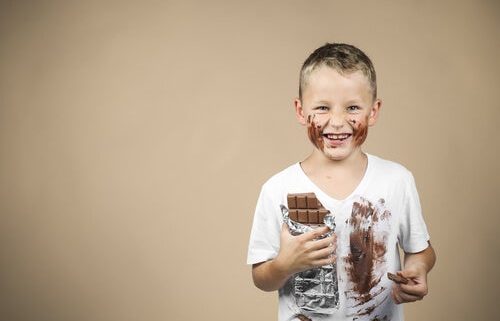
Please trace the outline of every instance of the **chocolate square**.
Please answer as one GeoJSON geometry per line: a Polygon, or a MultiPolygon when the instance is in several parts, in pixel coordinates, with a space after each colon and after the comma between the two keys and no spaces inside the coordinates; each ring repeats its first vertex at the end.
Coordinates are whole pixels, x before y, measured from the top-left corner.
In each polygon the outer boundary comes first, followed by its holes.
{"type": "Polygon", "coordinates": [[[308,222],[308,215],[307,210],[298,209],[298,222],[307,224],[308,222]]]}
{"type": "Polygon", "coordinates": [[[290,209],[294,209],[297,208],[296,200],[296,196],[292,194],[288,194],[287,197],[288,208],[290,209]]]}
{"type": "Polygon", "coordinates": [[[318,209],[318,200],[314,194],[310,195],[308,195],[306,201],[308,210],[309,209],[318,209]]]}
{"type": "Polygon", "coordinates": [[[329,212],[329,211],[324,209],[320,209],[319,212],[319,221],[321,224],[324,223],[324,218],[329,212]]]}
{"type": "Polygon", "coordinates": [[[319,211],[315,210],[308,210],[308,220],[309,224],[318,224],[319,222],[319,211]]]}
{"type": "Polygon", "coordinates": [[[307,207],[306,195],[297,195],[296,198],[296,208],[301,209],[306,209],[307,207]]]}

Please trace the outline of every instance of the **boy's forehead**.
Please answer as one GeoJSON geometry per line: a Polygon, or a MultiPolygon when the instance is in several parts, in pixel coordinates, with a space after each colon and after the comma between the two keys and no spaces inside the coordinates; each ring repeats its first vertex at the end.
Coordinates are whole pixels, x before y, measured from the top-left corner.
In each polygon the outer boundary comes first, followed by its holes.
{"type": "Polygon", "coordinates": [[[309,75],[305,85],[304,95],[321,96],[328,96],[334,94],[341,93],[345,96],[349,96],[352,99],[359,98],[364,99],[371,98],[372,94],[372,89],[367,76],[361,70],[341,72],[333,68],[326,66],[322,66],[312,71],[309,75]]]}
{"type": "Polygon", "coordinates": [[[369,85],[369,80],[367,76],[360,70],[346,71],[340,71],[334,68],[327,66],[321,66],[311,71],[308,77],[308,83],[315,81],[326,79],[330,81],[330,82],[347,81],[354,83],[358,83],[361,85],[369,85]]]}

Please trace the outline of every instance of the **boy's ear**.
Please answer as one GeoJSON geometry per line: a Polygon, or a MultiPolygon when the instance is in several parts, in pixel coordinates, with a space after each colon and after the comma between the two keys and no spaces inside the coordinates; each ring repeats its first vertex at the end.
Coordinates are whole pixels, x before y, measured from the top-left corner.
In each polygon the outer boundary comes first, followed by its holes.
{"type": "Polygon", "coordinates": [[[368,125],[371,126],[375,125],[376,121],[377,121],[380,110],[382,105],[382,101],[380,99],[376,99],[373,104],[371,109],[370,114],[368,121],[368,125]]]}
{"type": "Polygon", "coordinates": [[[301,125],[306,125],[307,123],[302,105],[302,104],[299,98],[297,98],[294,100],[295,112],[297,119],[301,125]]]}

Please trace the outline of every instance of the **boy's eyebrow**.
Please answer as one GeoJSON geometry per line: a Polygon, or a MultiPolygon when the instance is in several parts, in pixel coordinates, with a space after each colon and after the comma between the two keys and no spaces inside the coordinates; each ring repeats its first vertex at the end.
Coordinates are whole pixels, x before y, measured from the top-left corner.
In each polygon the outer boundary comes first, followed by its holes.
{"type": "MultiPolygon", "coordinates": [[[[359,99],[353,99],[349,100],[344,104],[348,105],[359,104],[363,104],[363,101],[359,99]]],[[[313,101],[313,104],[316,105],[330,105],[330,102],[329,102],[325,100],[321,100],[317,101],[313,101]]]]}
{"type": "Polygon", "coordinates": [[[361,100],[357,99],[353,99],[348,101],[347,102],[346,104],[348,105],[357,104],[361,104],[364,102],[361,100]]]}
{"type": "Polygon", "coordinates": [[[318,100],[320,101],[314,101],[314,104],[329,105],[331,104],[327,101],[323,100],[318,100]]]}

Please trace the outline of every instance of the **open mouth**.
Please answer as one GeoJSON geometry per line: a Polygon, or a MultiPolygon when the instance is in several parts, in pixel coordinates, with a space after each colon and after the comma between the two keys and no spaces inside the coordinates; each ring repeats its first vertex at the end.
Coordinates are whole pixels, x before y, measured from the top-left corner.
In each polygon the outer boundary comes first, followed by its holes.
{"type": "Polygon", "coordinates": [[[343,141],[349,138],[353,134],[343,133],[341,134],[322,134],[323,137],[329,139],[327,140],[336,141],[343,141]]]}

